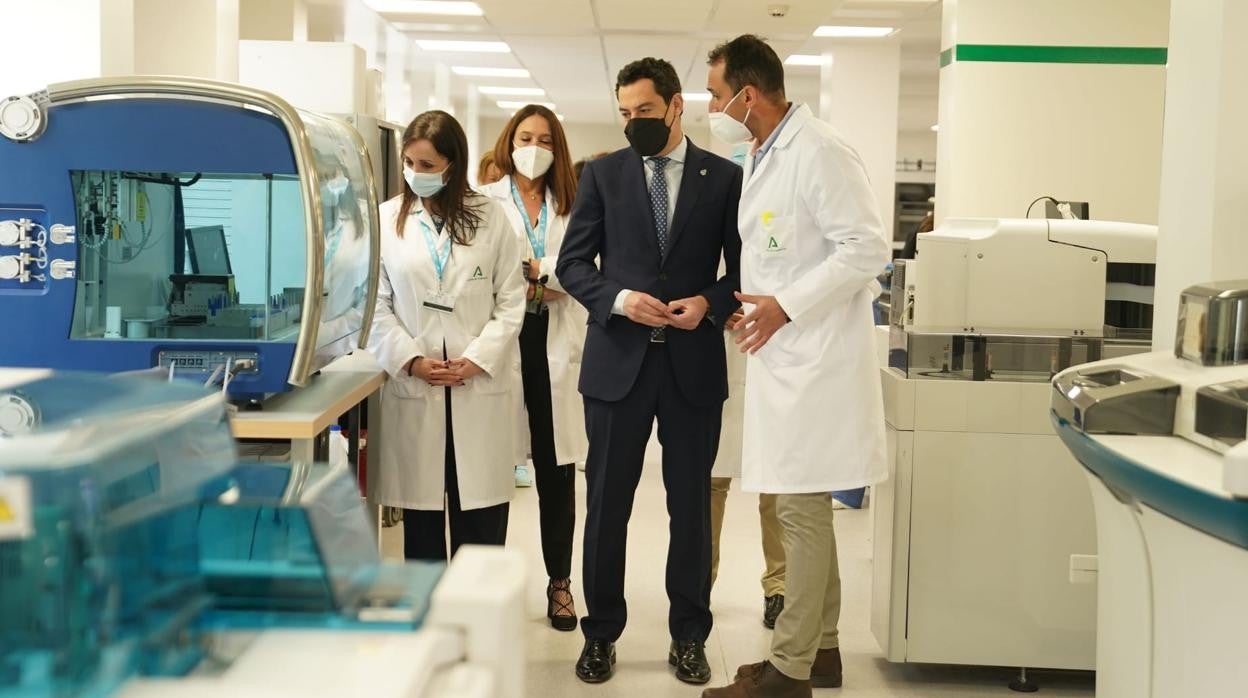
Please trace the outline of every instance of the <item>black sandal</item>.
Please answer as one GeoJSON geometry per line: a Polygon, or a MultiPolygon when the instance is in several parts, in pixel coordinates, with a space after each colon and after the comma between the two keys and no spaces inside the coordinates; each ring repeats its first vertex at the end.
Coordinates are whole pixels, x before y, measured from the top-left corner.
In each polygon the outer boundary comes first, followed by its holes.
{"type": "Polygon", "coordinates": [[[560,580],[565,583],[559,586],[555,586],[555,581],[551,580],[548,584],[547,594],[548,600],[548,618],[553,628],[560,631],[569,632],[575,630],[578,625],[578,621],[571,592],[571,580],[560,580]],[[566,592],[569,600],[565,603],[557,600],[555,595],[559,592],[566,592]]]}

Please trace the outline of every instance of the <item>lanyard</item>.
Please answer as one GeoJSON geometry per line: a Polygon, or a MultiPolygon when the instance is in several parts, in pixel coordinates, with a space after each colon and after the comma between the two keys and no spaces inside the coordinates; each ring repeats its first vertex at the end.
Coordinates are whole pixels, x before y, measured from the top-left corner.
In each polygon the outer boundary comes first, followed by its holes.
{"type": "Polygon", "coordinates": [[[547,225],[547,217],[548,213],[546,204],[543,200],[536,232],[532,225],[526,208],[521,198],[517,187],[513,178],[511,185],[513,199],[522,217],[527,235],[536,258],[540,259],[545,257],[547,225]],[[540,232],[540,239],[537,237],[540,232]]]}
{"type": "Polygon", "coordinates": [[[440,288],[443,281],[445,268],[450,259],[453,240],[449,234],[443,250],[440,253],[437,249],[436,242],[433,232],[423,219],[419,219],[425,240],[432,259],[440,288]]]}

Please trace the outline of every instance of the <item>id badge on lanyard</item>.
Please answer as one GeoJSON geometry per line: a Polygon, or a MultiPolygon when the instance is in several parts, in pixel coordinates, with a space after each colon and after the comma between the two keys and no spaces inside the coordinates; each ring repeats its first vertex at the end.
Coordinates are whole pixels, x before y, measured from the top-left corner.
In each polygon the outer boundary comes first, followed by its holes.
{"type": "Polygon", "coordinates": [[[453,241],[449,234],[442,251],[437,248],[436,240],[433,232],[422,218],[420,224],[433,263],[438,285],[436,289],[431,289],[422,305],[427,308],[439,312],[448,314],[453,313],[455,305],[455,297],[444,289],[444,274],[451,255],[453,241]]]}
{"type": "Polygon", "coordinates": [[[513,200],[516,205],[521,217],[532,249],[536,258],[541,259],[545,257],[547,230],[548,211],[544,199],[540,210],[539,219],[536,229],[532,224],[518,189],[513,178],[512,183],[512,190],[513,200]]]}

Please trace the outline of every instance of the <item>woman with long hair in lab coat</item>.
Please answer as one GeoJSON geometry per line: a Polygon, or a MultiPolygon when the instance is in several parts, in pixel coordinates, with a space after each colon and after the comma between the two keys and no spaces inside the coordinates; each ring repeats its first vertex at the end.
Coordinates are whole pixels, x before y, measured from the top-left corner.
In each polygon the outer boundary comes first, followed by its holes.
{"type": "Polygon", "coordinates": [[[380,461],[375,478],[369,477],[372,497],[380,504],[404,509],[404,546],[406,558],[447,560],[446,529],[449,524],[452,556],[462,544],[504,544],[509,502],[514,492],[513,449],[516,416],[511,397],[518,360],[516,342],[524,314],[525,285],[518,262],[522,248],[500,205],[468,188],[468,145],[462,128],[447,112],[429,111],[415,118],[404,132],[402,154],[407,190],[381,206],[381,273],[370,349],[391,377],[382,391],[380,461]]]}
{"type": "Polygon", "coordinates": [[[496,143],[494,163],[505,176],[481,190],[503,208],[523,252],[515,261],[527,280],[527,310],[519,339],[524,403],[539,500],[542,548],[548,577],[548,618],[554,628],[568,632],[578,627],[570,579],[575,518],[575,462],[585,460],[588,446],[584,421],[584,407],[577,387],[588,312],[564,294],[554,271],[576,191],[571,157],[563,128],[554,113],[541,105],[528,105],[517,111],[496,143]]]}

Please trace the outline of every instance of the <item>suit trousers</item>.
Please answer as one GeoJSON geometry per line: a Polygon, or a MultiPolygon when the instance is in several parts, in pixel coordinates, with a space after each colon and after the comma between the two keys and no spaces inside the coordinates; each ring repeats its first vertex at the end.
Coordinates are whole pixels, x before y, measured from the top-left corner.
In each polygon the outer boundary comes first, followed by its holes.
{"type": "Polygon", "coordinates": [[[785,606],[776,623],[772,641],[771,663],[782,673],[793,679],[808,680],[818,650],[839,647],[838,627],[841,605],[841,588],[833,519],[834,512],[831,495],[827,493],[778,495],[776,501],[777,516],[783,529],[783,538],[787,561],[787,592],[785,606]]]}
{"type": "Polygon", "coordinates": [[[666,588],[669,600],[668,630],[674,640],[706,641],[711,629],[710,594],[710,474],[718,448],[723,404],[708,407],[691,403],[678,388],[665,343],[651,343],[634,386],[624,399],[612,403],[585,397],[586,420],[590,446],[586,468],[587,486],[587,514],[585,526],[583,582],[588,613],[581,623],[586,638],[614,641],[620,637],[628,620],[624,589],[627,528],[649,438],[656,418],[662,451],[662,470],[669,521],[669,541],[666,571],[666,588]]]}
{"type": "Polygon", "coordinates": [[[447,528],[449,523],[451,557],[463,544],[503,545],[506,537],[509,509],[509,503],[471,510],[462,510],[459,492],[452,422],[452,387],[445,390],[447,432],[445,462],[445,510],[404,510],[404,551],[406,560],[447,561],[447,528]]]}
{"type": "MultiPolygon", "coordinates": [[[[759,494],[759,512],[762,543],[765,567],[761,582],[764,597],[768,597],[785,594],[785,575],[786,569],[781,527],[776,517],[776,494],[759,494]]],[[[713,587],[717,578],[720,556],[720,543],[722,527],[726,508],[726,502],[732,478],[711,478],[712,544],[711,581],[713,587]]]]}
{"type": "Polygon", "coordinates": [[[575,495],[576,472],[571,464],[559,464],[557,460],[553,419],[553,401],[547,347],[550,318],[549,312],[526,314],[519,338],[523,389],[530,437],[530,452],[534,467],[539,506],[539,524],[545,566],[548,577],[553,580],[568,579],[571,571],[576,504],[575,495]]]}

